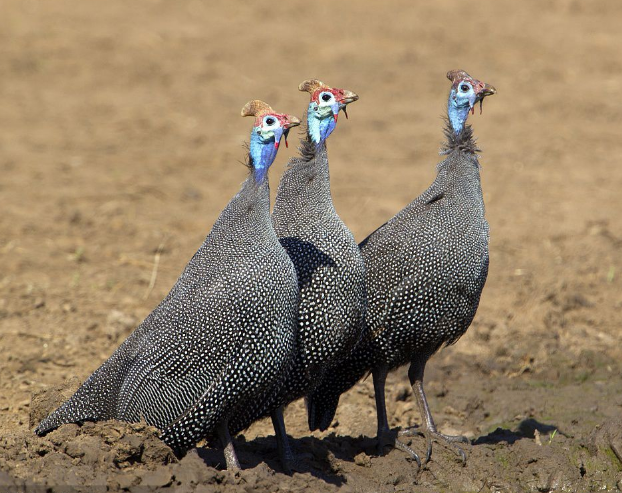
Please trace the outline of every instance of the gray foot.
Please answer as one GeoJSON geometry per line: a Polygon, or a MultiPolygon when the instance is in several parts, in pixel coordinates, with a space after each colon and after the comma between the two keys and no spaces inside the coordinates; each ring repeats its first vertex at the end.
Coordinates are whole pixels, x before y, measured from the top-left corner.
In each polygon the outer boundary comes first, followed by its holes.
{"type": "Polygon", "coordinates": [[[228,430],[228,426],[226,420],[217,427],[217,433],[220,438],[224,448],[224,454],[227,467],[227,470],[232,471],[239,471],[241,468],[234,446],[233,441],[230,435],[228,430]]]}
{"type": "Polygon", "coordinates": [[[241,470],[241,467],[239,461],[235,452],[232,448],[225,448],[224,452],[227,468],[227,470],[232,471],[237,471],[241,470]]]}
{"type": "Polygon", "coordinates": [[[397,436],[406,436],[410,437],[417,436],[423,436],[426,438],[427,450],[425,463],[430,461],[432,454],[432,441],[436,441],[442,443],[446,446],[454,451],[460,457],[464,466],[466,464],[467,456],[463,449],[455,444],[460,443],[468,444],[469,440],[463,436],[457,436],[445,435],[435,430],[422,430],[416,427],[411,427],[399,431],[397,436]]]}
{"type": "Polygon", "coordinates": [[[419,470],[421,467],[421,461],[419,455],[413,450],[397,438],[394,433],[388,431],[381,433],[379,433],[377,438],[378,442],[378,452],[379,456],[383,456],[386,448],[391,447],[402,451],[409,455],[411,459],[417,463],[419,470]]]}

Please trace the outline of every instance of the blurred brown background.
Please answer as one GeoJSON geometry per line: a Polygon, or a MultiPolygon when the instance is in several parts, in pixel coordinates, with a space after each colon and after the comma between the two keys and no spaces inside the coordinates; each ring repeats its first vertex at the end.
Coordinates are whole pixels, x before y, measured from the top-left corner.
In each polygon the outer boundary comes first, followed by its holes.
{"type": "MultiPolygon", "coordinates": [[[[302,116],[309,98],[296,90],[299,82],[312,76],[361,95],[329,141],[333,196],[337,210],[359,241],[419,194],[433,180],[449,83],[444,74],[458,67],[497,88],[499,94],[485,101],[483,114],[470,117],[482,150],[482,180],[491,232],[491,266],[475,326],[453,349],[436,357],[437,364],[463,355],[498,378],[536,378],[555,383],[583,384],[564,373],[588,351],[616,361],[620,355],[622,183],[621,93],[622,89],[622,4],[614,0],[549,0],[462,2],[458,1],[264,2],[66,1],[5,0],[0,6],[0,361],[0,430],[27,430],[30,393],[75,375],[84,380],[163,297],[245,177],[243,144],[253,122],[238,115],[247,100],[263,98],[276,109],[302,116]],[[157,282],[149,288],[158,251],[157,282]]],[[[341,413],[339,434],[374,433],[373,401],[368,391],[355,406],[361,424],[341,413]]],[[[273,191],[298,139],[292,134],[290,150],[282,148],[270,175],[273,191]]],[[[485,425],[457,420],[451,425],[476,436],[500,421],[492,414],[485,425]]],[[[296,405],[289,426],[292,434],[305,435],[302,405],[296,405]]],[[[619,395],[620,385],[608,359],[610,379],[610,396],[619,395]]],[[[560,407],[571,408],[585,391],[578,387],[560,407]]],[[[508,410],[507,420],[525,413],[523,408],[508,410]]],[[[404,419],[406,423],[419,419],[413,407],[404,419]]],[[[269,432],[268,423],[256,433],[269,432]]]]}

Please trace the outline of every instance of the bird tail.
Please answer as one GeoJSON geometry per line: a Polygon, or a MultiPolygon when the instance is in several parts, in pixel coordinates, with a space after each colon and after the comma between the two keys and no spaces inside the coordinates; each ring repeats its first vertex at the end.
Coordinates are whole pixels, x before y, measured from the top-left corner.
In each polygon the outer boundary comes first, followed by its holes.
{"type": "Polygon", "coordinates": [[[126,340],[78,389],[68,400],[39,423],[35,429],[35,433],[42,436],[63,424],[90,421],[98,421],[117,418],[117,404],[122,384],[134,360],[142,330],[137,329],[126,340]]]}
{"type": "Polygon", "coordinates": [[[318,386],[306,397],[306,404],[308,416],[308,423],[310,431],[318,430],[325,431],[330,425],[334,418],[341,394],[352,388],[355,384],[369,372],[369,361],[364,358],[356,357],[356,351],[344,362],[328,371],[318,386]]]}
{"type": "Polygon", "coordinates": [[[339,401],[340,395],[335,395],[327,396],[325,395],[319,396],[315,393],[310,395],[305,398],[308,415],[308,420],[309,430],[313,431],[317,430],[324,431],[329,427],[333,420],[339,401]]]}
{"type": "Polygon", "coordinates": [[[99,421],[113,418],[117,392],[110,388],[106,389],[103,384],[106,363],[95,372],[87,380],[67,401],[41,421],[34,431],[38,435],[42,436],[66,423],[78,423],[86,421],[99,421]]]}

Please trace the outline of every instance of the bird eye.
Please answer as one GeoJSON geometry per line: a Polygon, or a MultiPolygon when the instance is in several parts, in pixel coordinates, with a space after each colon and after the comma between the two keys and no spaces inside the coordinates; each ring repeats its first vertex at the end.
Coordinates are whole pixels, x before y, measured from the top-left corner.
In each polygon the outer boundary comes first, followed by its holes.
{"type": "Polygon", "coordinates": [[[324,102],[327,102],[331,100],[332,99],[332,95],[328,93],[323,93],[321,97],[324,102]]]}
{"type": "Polygon", "coordinates": [[[466,92],[471,88],[468,85],[464,84],[460,86],[460,88],[462,92],[466,92]]]}
{"type": "Polygon", "coordinates": [[[270,126],[274,124],[275,123],[275,119],[271,117],[270,117],[265,120],[265,123],[270,126]]]}

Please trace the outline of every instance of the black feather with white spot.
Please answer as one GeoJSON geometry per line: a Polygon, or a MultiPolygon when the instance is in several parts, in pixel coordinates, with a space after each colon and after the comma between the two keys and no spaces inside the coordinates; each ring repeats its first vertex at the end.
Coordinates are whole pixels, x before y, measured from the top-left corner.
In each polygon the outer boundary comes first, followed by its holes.
{"type": "Polygon", "coordinates": [[[212,436],[217,426],[241,409],[264,399],[264,394],[280,380],[291,365],[293,358],[298,291],[295,269],[289,257],[279,242],[271,222],[268,180],[257,180],[252,170],[241,190],[224,209],[205,241],[190,261],[169,294],[99,369],[94,372],[70,399],[39,424],[35,431],[41,435],[65,423],[104,420],[114,418],[131,422],[143,420],[162,430],[162,439],[178,453],[183,453],[200,439],[212,436]]]}
{"type": "Polygon", "coordinates": [[[424,362],[444,345],[455,343],[469,326],[476,312],[487,275],[489,258],[488,252],[489,230],[486,219],[479,175],[480,169],[471,130],[468,126],[456,136],[450,127],[447,131],[448,139],[442,149],[446,157],[437,167],[439,175],[426,191],[390,220],[371,234],[359,245],[365,262],[368,299],[365,331],[361,342],[346,361],[334,370],[308,398],[310,429],[326,430],[332,421],[341,395],[368,373],[380,368],[390,370],[417,360],[424,362]]]}
{"type": "Polygon", "coordinates": [[[283,246],[290,256],[297,271],[301,298],[298,315],[297,347],[294,365],[278,388],[275,388],[271,398],[248,409],[231,423],[232,430],[238,431],[247,427],[255,420],[311,392],[325,375],[329,375],[350,353],[355,344],[360,340],[366,303],[363,259],[353,236],[335,211],[331,197],[328,160],[325,142],[317,145],[307,139],[301,142],[301,158],[290,160],[288,168],[281,179],[272,216],[275,229],[283,246]]]}

